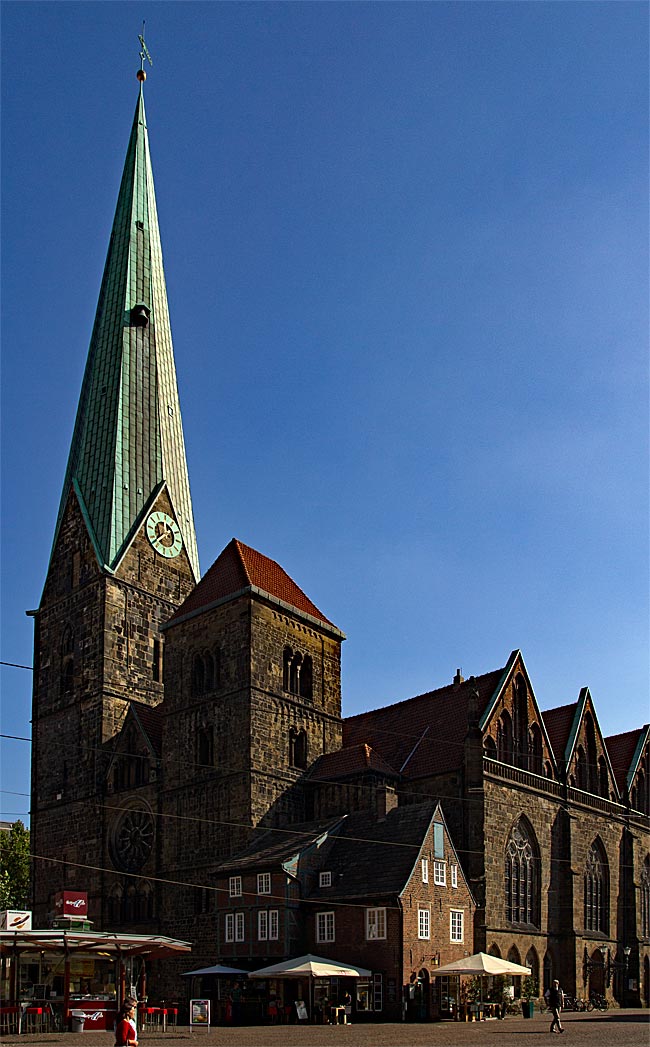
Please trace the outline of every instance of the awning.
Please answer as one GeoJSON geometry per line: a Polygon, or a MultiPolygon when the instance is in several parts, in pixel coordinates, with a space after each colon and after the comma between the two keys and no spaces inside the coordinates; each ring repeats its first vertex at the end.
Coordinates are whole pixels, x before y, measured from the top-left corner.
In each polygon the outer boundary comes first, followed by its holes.
{"type": "Polygon", "coordinates": [[[434,976],[463,975],[473,976],[482,975],[531,975],[531,968],[480,952],[435,969],[434,976]]]}
{"type": "Polygon", "coordinates": [[[372,971],[355,965],[344,963],[310,954],[281,962],[250,973],[249,978],[253,979],[282,978],[294,978],[315,977],[319,978],[336,977],[370,977],[372,971]]]}
{"type": "Polygon", "coordinates": [[[91,953],[123,958],[133,955],[142,955],[150,958],[169,956],[178,952],[190,952],[192,947],[190,943],[162,936],[111,933],[107,932],[80,932],[61,929],[29,930],[0,930],[0,955],[14,954],[18,951],[23,952],[42,952],[91,953]]]}
{"type": "Polygon", "coordinates": [[[245,977],[249,972],[235,968],[217,964],[213,966],[203,968],[181,973],[182,977],[210,975],[219,976],[235,975],[245,977]]]}

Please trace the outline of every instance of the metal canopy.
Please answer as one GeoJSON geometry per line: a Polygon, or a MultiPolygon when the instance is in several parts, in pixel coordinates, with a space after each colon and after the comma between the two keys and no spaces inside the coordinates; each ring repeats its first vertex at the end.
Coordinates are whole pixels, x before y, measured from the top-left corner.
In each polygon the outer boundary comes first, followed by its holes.
{"type": "Polygon", "coordinates": [[[162,936],[123,934],[104,932],[78,932],[59,929],[44,929],[46,930],[16,931],[0,930],[0,955],[7,955],[22,951],[63,952],[70,954],[75,952],[94,953],[98,955],[124,958],[135,955],[154,957],[163,957],[179,952],[190,952],[192,947],[190,943],[162,936]]]}

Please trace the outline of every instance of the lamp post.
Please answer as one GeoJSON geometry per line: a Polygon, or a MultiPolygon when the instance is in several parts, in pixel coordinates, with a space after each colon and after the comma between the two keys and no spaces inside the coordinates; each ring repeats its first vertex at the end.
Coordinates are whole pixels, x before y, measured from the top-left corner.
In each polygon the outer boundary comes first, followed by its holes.
{"type": "MultiPolygon", "coordinates": [[[[605,961],[594,961],[589,958],[586,947],[585,947],[583,964],[585,973],[585,982],[591,970],[603,970],[605,975],[605,980],[607,988],[611,985],[612,975],[618,970],[627,972],[629,965],[629,960],[632,949],[627,945],[622,949],[624,958],[623,962],[611,959],[611,952],[608,946],[605,961]]],[[[623,993],[626,993],[627,988],[624,982],[623,989],[623,993]]]]}

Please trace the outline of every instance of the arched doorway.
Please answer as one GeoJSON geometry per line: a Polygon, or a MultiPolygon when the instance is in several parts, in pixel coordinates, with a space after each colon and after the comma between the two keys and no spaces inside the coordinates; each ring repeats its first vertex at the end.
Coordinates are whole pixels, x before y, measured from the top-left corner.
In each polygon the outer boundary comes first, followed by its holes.
{"type": "Polygon", "coordinates": [[[590,958],[591,966],[589,973],[589,980],[588,989],[589,995],[596,994],[605,995],[605,959],[600,949],[595,949],[590,958]]]}
{"type": "Polygon", "coordinates": [[[421,991],[421,1001],[420,1020],[429,1020],[431,1016],[431,997],[430,976],[427,968],[423,968],[418,971],[418,981],[421,991]]]}

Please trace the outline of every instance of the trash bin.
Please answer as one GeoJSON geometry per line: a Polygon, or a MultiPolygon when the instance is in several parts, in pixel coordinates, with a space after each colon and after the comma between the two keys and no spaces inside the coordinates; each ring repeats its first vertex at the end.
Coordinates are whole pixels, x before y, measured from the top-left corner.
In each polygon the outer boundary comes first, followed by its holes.
{"type": "Polygon", "coordinates": [[[74,1033],[84,1033],[85,1012],[77,1011],[71,1011],[71,1031],[74,1033]]]}

